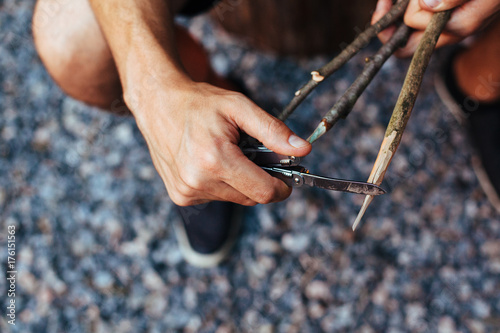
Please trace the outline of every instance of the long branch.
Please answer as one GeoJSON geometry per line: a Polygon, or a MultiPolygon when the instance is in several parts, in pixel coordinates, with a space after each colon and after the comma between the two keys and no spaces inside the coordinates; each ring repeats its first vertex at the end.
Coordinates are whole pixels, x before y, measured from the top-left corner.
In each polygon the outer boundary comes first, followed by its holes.
{"type": "Polygon", "coordinates": [[[278,118],[283,121],[287,119],[296,108],[323,80],[331,75],[336,71],[368,44],[370,40],[383,30],[393,23],[404,14],[410,0],[398,0],[398,2],[378,21],[372,25],[363,32],[359,34],[355,40],[349,45],[337,56],[328,63],[316,71],[311,72],[312,78],[302,87],[296,92],[294,97],[281,113],[278,118]]]}
{"type": "Polygon", "coordinates": [[[412,30],[402,22],[389,41],[381,47],[379,51],[374,55],[372,59],[368,58],[363,71],[349,88],[335,104],[325,115],[315,130],[307,139],[311,144],[324,134],[336,124],[339,119],[347,117],[357,100],[372,80],[389,57],[400,47],[405,45],[412,30]]]}
{"type": "MultiPolygon", "coordinates": [[[[439,37],[451,15],[451,9],[443,12],[434,13],[430,23],[427,27],[414,55],[411,62],[399,96],[392,115],[386,130],[384,139],[381,146],[376,160],[369,177],[368,182],[380,185],[384,177],[390,163],[398,147],[410,116],[420,88],[424,74],[439,37]]],[[[352,228],[355,229],[374,197],[367,194],[352,228]]]]}

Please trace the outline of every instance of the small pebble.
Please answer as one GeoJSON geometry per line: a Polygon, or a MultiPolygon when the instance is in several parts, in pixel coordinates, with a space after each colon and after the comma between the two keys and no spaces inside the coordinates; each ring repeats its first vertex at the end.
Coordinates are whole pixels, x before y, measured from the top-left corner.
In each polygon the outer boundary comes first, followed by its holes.
{"type": "Polygon", "coordinates": [[[131,144],[133,141],[133,134],[131,126],[127,123],[123,123],[114,128],[112,132],[112,136],[118,140],[118,142],[126,146],[127,145],[131,144]]]}
{"type": "Polygon", "coordinates": [[[305,251],[308,246],[309,246],[310,240],[308,235],[306,234],[301,234],[295,235],[288,233],[290,234],[285,234],[282,238],[281,245],[282,243],[283,248],[291,252],[298,253],[305,251]]]}
{"type": "Polygon", "coordinates": [[[316,280],[311,282],[306,286],[305,292],[306,296],[310,299],[323,300],[328,300],[332,297],[329,286],[325,281],[323,281],[316,280]]]}
{"type": "Polygon", "coordinates": [[[93,285],[100,290],[104,292],[106,292],[110,291],[110,290],[113,285],[114,281],[113,277],[107,272],[101,271],[95,274],[93,278],[93,285]]]}
{"type": "Polygon", "coordinates": [[[439,321],[438,326],[438,333],[454,333],[458,332],[456,330],[455,324],[452,318],[447,316],[446,317],[442,317],[439,321]]]}
{"type": "Polygon", "coordinates": [[[158,319],[164,315],[168,304],[166,296],[161,293],[154,292],[148,295],[145,302],[145,313],[150,317],[154,319],[158,319]]]}

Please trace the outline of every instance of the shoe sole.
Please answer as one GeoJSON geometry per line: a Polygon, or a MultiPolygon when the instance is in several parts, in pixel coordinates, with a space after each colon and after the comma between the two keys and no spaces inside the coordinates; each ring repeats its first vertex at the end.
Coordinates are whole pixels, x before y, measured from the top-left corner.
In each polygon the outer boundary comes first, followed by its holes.
{"type": "Polygon", "coordinates": [[[193,266],[200,268],[210,268],[218,266],[223,261],[227,258],[235,244],[242,223],[243,215],[243,207],[237,206],[233,215],[233,223],[231,223],[231,228],[226,242],[223,244],[219,250],[213,253],[207,254],[200,253],[194,250],[189,242],[187,234],[180,220],[174,222],[174,229],[177,239],[179,248],[184,259],[193,266]]]}
{"type": "MultiPolygon", "coordinates": [[[[500,213],[500,198],[496,191],[483,166],[480,157],[472,145],[471,147],[472,153],[471,162],[473,169],[481,187],[486,195],[487,198],[494,208],[500,213]]],[[[444,81],[439,72],[437,72],[434,77],[434,83],[436,91],[438,95],[448,111],[450,112],[462,128],[465,129],[467,117],[463,113],[461,106],[456,102],[449,92],[444,81]]]]}

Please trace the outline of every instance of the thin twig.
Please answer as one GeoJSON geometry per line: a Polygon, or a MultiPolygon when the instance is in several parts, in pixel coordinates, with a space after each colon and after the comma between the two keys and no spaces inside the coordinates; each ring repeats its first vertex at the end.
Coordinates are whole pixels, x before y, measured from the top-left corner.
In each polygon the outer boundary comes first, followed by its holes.
{"type": "Polygon", "coordinates": [[[337,56],[328,63],[316,71],[311,72],[312,77],[307,83],[296,92],[294,97],[281,113],[278,118],[283,121],[287,119],[288,117],[309,94],[314,89],[326,78],[330,76],[368,44],[370,40],[383,30],[393,23],[404,14],[410,0],[398,0],[398,2],[378,21],[372,25],[363,32],[337,56]]]}
{"type": "Polygon", "coordinates": [[[366,58],[366,64],[362,72],[355,81],[337,102],[328,112],[323,118],[315,130],[307,139],[311,144],[324,134],[336,124],[339,119],[347,117],[357,100],[372,80],[389,57],[400,47],[405,45],[412,30],[402,22],[389,41],[381,47],[379,51],[371,58],[366,58]]]}
{"type": "MultiPolygon", "coordinates": [[[[398,147],[410,116],[421,85],[424,74],[436,44],[440,35],[449,19],[451,14],[451,10],[434,13],[429,25],[428,25],[413,57],[402,88],[386,131],[385,136],[378,154],[377,158],[370,175],[368,181],[375,184],[380,185],[383,179],[389,165],[398,147]]],[[[352,228],[354,231],[369,205],[373,199],[373,196],[367,195],[352,228]]]]}

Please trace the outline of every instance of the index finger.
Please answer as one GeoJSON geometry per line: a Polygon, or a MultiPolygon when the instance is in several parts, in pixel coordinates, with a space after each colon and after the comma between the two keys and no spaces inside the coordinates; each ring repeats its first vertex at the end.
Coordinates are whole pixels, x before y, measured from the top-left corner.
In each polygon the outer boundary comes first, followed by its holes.
{"type": "MultiPolygon", "coordinates": [[[[375,23],[383,17],[391,9],[392,5],[392,0],[378,0],[375,10],[372,16],[371,24],[375,23]]],[[[395,28],[394,26],[389,26],[389,27],[385,29],[377,35],[380,41],[385,44],[391,37],[394,34],[395,28]]]]}

